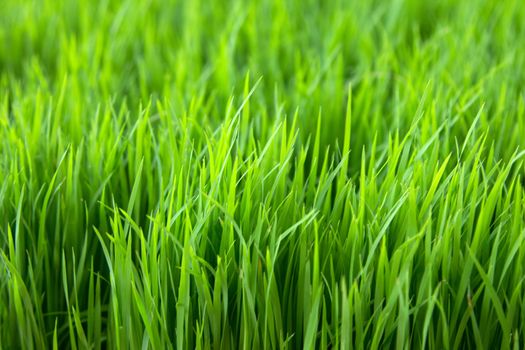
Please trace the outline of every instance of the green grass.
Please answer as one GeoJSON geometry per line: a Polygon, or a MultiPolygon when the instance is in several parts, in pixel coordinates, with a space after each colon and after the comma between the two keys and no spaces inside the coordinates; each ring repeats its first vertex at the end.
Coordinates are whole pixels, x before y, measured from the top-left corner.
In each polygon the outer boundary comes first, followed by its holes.
{"type": "Polygon", "coordinates": [[[315,1],[311,0],[145,1],[3,0],[0,11],[0,348],[217,349],[332,348],[524,349],[525,342],[525,8],[521,0],[413,1],[315,1]]]}

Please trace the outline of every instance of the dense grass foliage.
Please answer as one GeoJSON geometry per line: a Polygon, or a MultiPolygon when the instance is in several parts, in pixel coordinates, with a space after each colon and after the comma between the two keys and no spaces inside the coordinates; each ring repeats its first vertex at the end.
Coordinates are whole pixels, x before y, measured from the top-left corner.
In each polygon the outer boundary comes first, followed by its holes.
{"type": "Polygon", "coordinates": [[[521,349],[525,347],[525,147],[525,8],[521,0],[413,1],[316,1],[312,0],[146,1],[3,0],[0,6],[0,348],[185,349],[340,348],[521,349]]]}

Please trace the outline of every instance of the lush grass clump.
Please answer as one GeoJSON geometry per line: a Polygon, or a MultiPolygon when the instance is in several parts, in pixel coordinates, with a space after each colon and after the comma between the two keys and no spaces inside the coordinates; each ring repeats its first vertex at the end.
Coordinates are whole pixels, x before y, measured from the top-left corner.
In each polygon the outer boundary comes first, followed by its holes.
{"type": "Polygon", "coordinates": [[[525,7],[522,0],[370,1],[257,0],[251,1],[156,0],[86,1],[3,0],[0,6],[0,348],[242,349],[274,348],[521,349],[525,347],[525,87],[525,7]]]}

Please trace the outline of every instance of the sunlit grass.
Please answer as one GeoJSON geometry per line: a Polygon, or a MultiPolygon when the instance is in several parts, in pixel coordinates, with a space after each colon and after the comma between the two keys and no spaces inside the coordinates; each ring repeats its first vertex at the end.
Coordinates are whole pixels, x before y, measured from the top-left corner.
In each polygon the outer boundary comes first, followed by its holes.
{"type": "Polygon", "coordinates": [[[178,349],[339,348],[522,349],[525,345],[525,175],[523,142],[525,135],[525,7],[520,0],[488,1],[236,1],[25,1],[6,0],[0,8],[0,348],[126,348],[178,349]]]}

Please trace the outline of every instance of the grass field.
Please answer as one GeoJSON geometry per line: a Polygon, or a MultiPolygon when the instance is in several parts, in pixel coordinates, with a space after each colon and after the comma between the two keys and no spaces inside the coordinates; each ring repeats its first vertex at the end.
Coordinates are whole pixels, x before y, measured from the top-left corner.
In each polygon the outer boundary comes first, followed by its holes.
{"type": "Polygon", "coordinates": [[[187,349],[351,349],[524,349],[525,340],[525,7],[522,0],[468,0],[318,1],[310,0],[144,1],[4,0],[0,6],[0,348],[187,349]]]}

